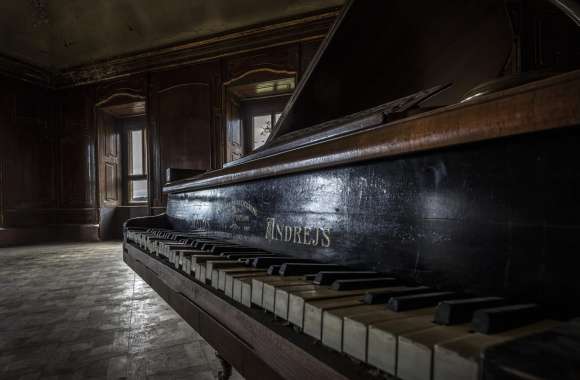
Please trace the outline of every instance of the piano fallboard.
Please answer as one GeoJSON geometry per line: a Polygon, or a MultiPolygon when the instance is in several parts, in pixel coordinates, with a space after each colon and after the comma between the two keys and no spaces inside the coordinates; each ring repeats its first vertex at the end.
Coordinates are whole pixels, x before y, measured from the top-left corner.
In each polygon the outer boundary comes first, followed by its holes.
{"type": "Polygon", "coordinates": [[[378,271],[392,271],[432,286],[456,287],[489,294],[501,294],[538,300],[550,304],[568,304],[562,300],[564,294],[578,294],[580,286],[575,280],[580,242],[576,237],[580,228],[580,192],[580,162],[577,158],[577,148],[580,144],[580,128],[567,128],[459,146],[452,148],[261,180],[208,189],[168,195],[167,219],[172,228],[183,231],[202,227],[220,237],[275,252],[378,271]]]}

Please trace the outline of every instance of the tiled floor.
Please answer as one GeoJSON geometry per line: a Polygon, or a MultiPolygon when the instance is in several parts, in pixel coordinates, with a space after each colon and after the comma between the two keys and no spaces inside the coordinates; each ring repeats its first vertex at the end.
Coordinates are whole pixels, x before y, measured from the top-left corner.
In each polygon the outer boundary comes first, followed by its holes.
{"type": "Polygon", "coordinates": [[[97,243],[23,247],[0,250],[0,379],[74,379],[97,378],[120,379],[215,379],[220,368],[212,348],[191,328],[146,284],[123,263],[120,243],[97,243]]]}

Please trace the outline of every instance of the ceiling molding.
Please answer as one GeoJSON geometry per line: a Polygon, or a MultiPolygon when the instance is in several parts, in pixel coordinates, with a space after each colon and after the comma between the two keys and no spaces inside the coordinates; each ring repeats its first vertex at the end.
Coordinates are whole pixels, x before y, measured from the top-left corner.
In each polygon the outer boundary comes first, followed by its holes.
{"type": "Polygon", "coordinates": [[[0,55],[0,74],[9,77],[45,87],[51,87],[51,82],[53,75],[51,71],[4,55],[0,55]]]}
{"type": "Polygon", "coordinates": [[[339,8],[333,8],[319,12],[313,13],[296,18],[288,19],[274,23],[267,23],[199,39],[186,43],[169,47],[147,51],[61,70],[53,78],[53,86],[57,88],[71,87],[125,77],[146,72],[163,70],[248,52],[305,41],[323,39],[339,13],[339,8]]]}
{"type": "Polygon", "coordinates": [[[278,46],[307,41],[323,39],[339,13],[339,7],[326,10],[272,23],[266,23],[221,34],[198,39],[186,43],[124,56],[61,70],[53,71],[0,54],[0,74],[45,87],[60,89],[101,82],[153,71],[163,70],[278,46]]]}

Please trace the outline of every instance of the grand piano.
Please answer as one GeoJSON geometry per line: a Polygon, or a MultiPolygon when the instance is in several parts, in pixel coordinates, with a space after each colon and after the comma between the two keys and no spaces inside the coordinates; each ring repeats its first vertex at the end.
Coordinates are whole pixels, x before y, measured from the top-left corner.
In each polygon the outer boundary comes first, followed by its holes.
{"type": "Polygon", "coordinates": [[[357,0],[348,2],[306,72],[266,144],[248,156],[191,179],[169,182],[164,188],[168,200],[166,214],[128,220],[124,227],[124,260],[229,362],[247,379],[364,379],[372,378],[429,379],[580,379],[580,280],[580,158],[580,5],[574,0],[495,0],[381,1],[357,0]]]}

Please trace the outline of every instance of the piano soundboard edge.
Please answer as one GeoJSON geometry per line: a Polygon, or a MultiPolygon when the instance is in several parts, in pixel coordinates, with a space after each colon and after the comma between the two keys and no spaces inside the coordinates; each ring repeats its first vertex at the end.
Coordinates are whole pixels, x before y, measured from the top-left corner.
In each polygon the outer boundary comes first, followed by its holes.
{"type": "Polygon", "coordinates": [[[213,289],[190,278],[166,264],[150,256],[128,242],[123,242],[123,257],[126,264],[132,269],[147,283],[194,329],[228,362],[234,366],[246,379],[294,379],[298,378],[335,379],[361,379],[385,378],[369,367],[362,365],[324,347],[311,338],[297,333],[290,327],[279,321],[273,320],[272,316],[260,310],[247,308],[236,303],[213,289]]]}

